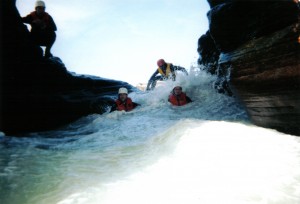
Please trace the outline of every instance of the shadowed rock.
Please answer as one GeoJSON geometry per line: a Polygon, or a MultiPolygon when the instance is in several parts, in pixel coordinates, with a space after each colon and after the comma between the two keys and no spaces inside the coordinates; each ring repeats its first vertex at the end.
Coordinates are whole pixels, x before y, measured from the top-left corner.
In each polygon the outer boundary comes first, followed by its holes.
{"type": "Polygon", "coordinates": [[[21,18],[15,6],[15,1],[9,0],[3,0],[1,3],[1,23],[2,27],[1,46],[2,50],[1,59],[1,106],[0,130],[10,135],[26,132],[47,130],[59,127],[78,119],[83,116],[94,113],[104,113],[113,102],[119,87],[124,86],[132,90],[132,86],[124,82],[105,79],[99,77],[83,76],[76,75],[68,72],[62,61],[57,57],[47,59],[43,58],[41,48],[33,44],[29,37],[29,32],[26,26],[21,22],[21,18]]]}
{"type": "MultiPolygon", "coordinates": [[[[239,97],[245,105],[253,122],[257,125],[269,128],[273,128],[286,133],[300,135],[300,69],[299,24],[299,9],[297,1],[290,0],[282,1],[252,1],[222,0],[216,1],[210,0],[209,2],[211,9],[208,14],[209,22],[209,33],[211,38],[207,40],[212,50],[204,54],[200,52],[200,63],[209,61],[211,64],[216,58],[215,54],[217,49],[220,53],[219,57],[214,65],[216,66],[214,74],[218,75],[221,89],[224,92],[233,92],[235,96],[239,97]],[[211,39],[213,40],[215,47],[211,46],[211,39]],[[207,58],[203,61],[202,57],[207,58]]],[[[200,47],[206,44],[201,42],[197,51],[205,49],[200,47]]],[[[207,71],[211,72],[211,67],[207,65],[207,71]]]]}

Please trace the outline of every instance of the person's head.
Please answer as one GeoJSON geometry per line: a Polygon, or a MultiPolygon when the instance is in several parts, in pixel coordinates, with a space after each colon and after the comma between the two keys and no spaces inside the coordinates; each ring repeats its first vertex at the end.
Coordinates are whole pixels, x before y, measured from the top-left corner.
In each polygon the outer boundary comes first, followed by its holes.
{"type": "Polygon", "coordinates": [[[161,67],[167,63],[163,60],[165,59],[159,59],[157,62],[158,67],[161,67]]]}
{"type": "Polygon", "coordinates": [[[44,13],[45,11],[46,5],[45,7],[45,3],[46,2],[42,1],[39,0],[35,2],[35,9],[38,15],[40,15],[44,13]]]}
{"type": "Polygon", "coordinates": [[[180,85],[176,85],[173,89],[173,94],[178,95],[180,95],[182,92],[182,87],[180,85]]]}
{"type": "Polygon", "coordinates": [[[118,96],[121,101],[125,101],[127,98],[128,94],[128,90],[126,88],[122,87],[123,88],[120,88],[118,92],[118,96]]]}

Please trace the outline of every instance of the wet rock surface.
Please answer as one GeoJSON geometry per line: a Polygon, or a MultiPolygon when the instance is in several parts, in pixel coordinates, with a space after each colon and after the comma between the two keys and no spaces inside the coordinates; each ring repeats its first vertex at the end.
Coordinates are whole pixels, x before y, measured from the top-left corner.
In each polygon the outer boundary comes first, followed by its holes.
{"type": "Polygon", "coordinates": [[[239,98],[245,106],[254,124],[268,128],[272,128],[289,134],[300,135],[300,61],[299,32],[300,34],[299,21],[299,6],[297,2],[292,0],[288,1],[216,1],[210,0],[211,9],[208,13],[209,23],[209,31],[199,39],[198,47],[198,51],[200,55],[199,62],[204,64],[208,72],[218,75],[217,88],[220,92],[231,94],[239,98]],[[200,52],[210,47],[210,52],[200,52]],[[216,61],[216,49],[220,54],[216,61]],[[205,44],[201,38],[208,39],[205,44]],[[206,36],[209,32],[211,40],[206,36]],[[214,43],[215,47],[212,46],[211,38],[214,43]]]}
{"type": "Polygon", "coordinates": [[[15,1],[11,0],[3,0],[1,3],[1,29],[2,33],[1,40],[1,98],[0,131],[4,131],[6,135],[18,135],[25,132],[40,131],[48,130],[60,127],[76,120],[86,115],[96,113],[104,113],[112,104],[118,90],[122,86],[126,87],[130,90],[135,89],[127,83],[98,77],[79,75],[69,72],[62,61],[59,57],[44,58],[43,53],[41,48],[33,44],[29,37],[29,32],[26,26],[22,22],[18,11],[15,6],[15,1]]]}

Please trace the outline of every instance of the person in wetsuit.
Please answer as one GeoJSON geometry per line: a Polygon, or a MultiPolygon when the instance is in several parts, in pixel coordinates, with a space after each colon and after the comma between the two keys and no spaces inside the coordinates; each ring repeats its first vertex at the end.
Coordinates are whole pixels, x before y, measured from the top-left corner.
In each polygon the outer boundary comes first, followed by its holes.
{"type": "Polygon", "coordinates": [[[181,71],[188,75],[188,74],[185,68],[178,66],[174,66],[173,64],[164,62],[164,59],[159,59],[157,62],[158,67],[157,69],[150,78],[148,82],[146,90],[151,90],[155,88],[156,84],[156,83],[159,79],[161,81],[166,80],[170,78],[174,81],[176,80],[176,76],[175,71],[181,71]]]}

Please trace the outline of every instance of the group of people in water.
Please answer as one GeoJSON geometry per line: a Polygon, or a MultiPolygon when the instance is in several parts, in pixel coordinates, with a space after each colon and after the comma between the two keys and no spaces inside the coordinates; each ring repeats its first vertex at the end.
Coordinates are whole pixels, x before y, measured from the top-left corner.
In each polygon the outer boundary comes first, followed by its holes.
{"type": "MultiPolygon", "coordinates": [[[[52,57],[51,49],[56,39],[56,34],[55,32],[57,29],[56,25],[52,17],[46,11],[46,6],[44,1],[38,0],[35,3],[35,10],[26,16],[22,18],[23,23],[26,23],[31,25],[30,37],[34,43],[39,46],[45,46],[44,58],[48,58],[52,57]]],[[[179,71],[184,72],[187,76],[188,74],[185,68],[178,66],[174,66],[173,64],[164,62],[164,59],[159,59],[157,62],[158,68],[149,79],[146,90],[152,90],[155,88],[157,81],[161,81],[169,79],[176,80],[176,76],[175,71],[179,71]]],[[[118,98],[115,102],[114,106],[111,108],[111,112],[116,110],[121,111],[130,111],[140,104],[138,104],[132,101],[128,96],[128,90],[123,87],[119,89],[118,98]]],[[[173,105],[178,106],[182,106],[193,101],[182,91],[182,86],[176,85],[172,90],[169,96],[168,101],[173,105]]]]}
{"type": "MultiPolygon", "coordinates": [[[[132,110],[136,107],[140,105],[140,104],[133,102],[131,98],[129,97],[128,96],[128,90],[124,87],[123,87],[119,89],[118,93],[118,97],[111,109],[110,112],[117,111],[125,111],[127,112],[132,110]]],[[[176,85],[172,90],[168,98],[168,100],[172,105],[177,106],[183,106],[193,101],[187,96],[185,92],[182,91],[182,87],[180,85],[176,85]]]]}
{"type": "MultiPolygon", "coordinates": [[[[165,80],[170,78],[174,81],[176,77],[175,70],[183,70],[187,74],[186,70],[183,67],[175,66],[169,63],[166,63],[163,59],[159,59],[157,62],[158,67],[156,72],[151,76],[148,82],[146,90],[150,90],[150,84],[154,82],[156,83],[157,80],[165,80]],[[159,77],[155,75],[160,74],[159,77]]],[[[110,112],[112,112],[116,110],[119,111],[130,111],[132,110],[140,104],[138,104],[132,101],[132,100],[128,95],[128,90],[124,87],[123,87],[119,89],[119,90],[117,99],[112,107],[110,112]]],[[[182,89],[182,86],[178,85],[175,85],[172,90],[168,98],[168,100],[172,105],[177,106],[183,106],[193,101],[186,94],[182,89]]]]}

